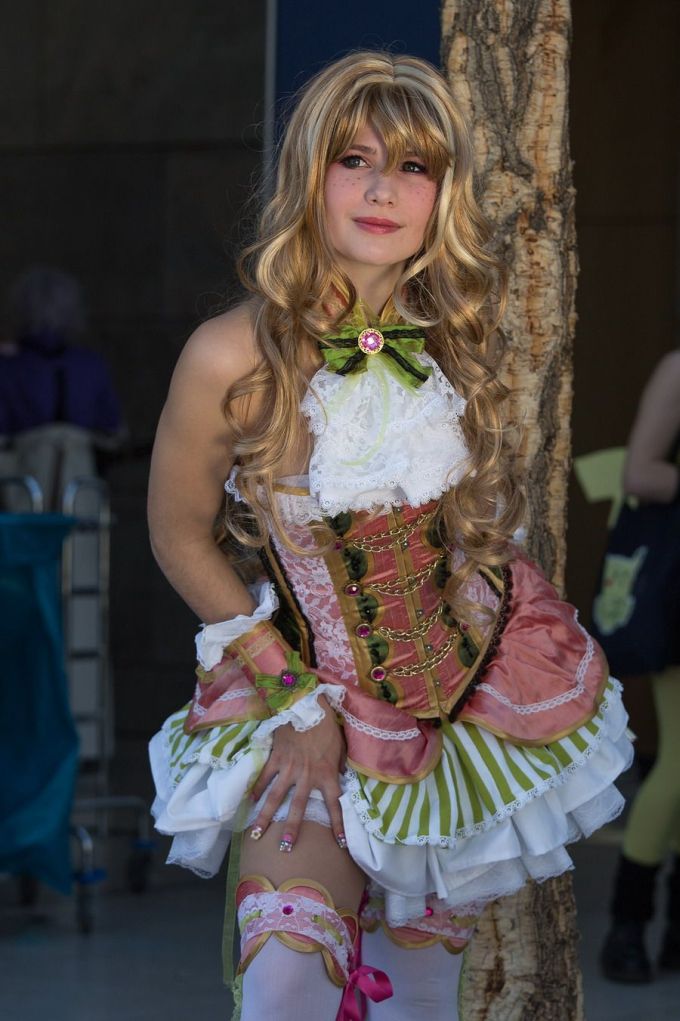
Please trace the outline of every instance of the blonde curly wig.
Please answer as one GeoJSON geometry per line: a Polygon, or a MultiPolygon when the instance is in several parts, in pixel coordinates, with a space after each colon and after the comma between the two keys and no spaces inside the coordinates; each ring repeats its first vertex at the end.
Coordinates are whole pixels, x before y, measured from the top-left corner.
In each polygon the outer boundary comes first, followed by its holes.
{"type": "Polygon", "coordinates": [[[324,202],[326,168],[350,147],[359,129],[368,121],[386,144],[389,172],[408,155],[418,154],[439,186],[421,250],[410,259],[394,289],[393,302],[399,319],[426,328],[427,348],[457,390],[468,400],[462,425],[469,452],[469,471],[459,484],[443,496],[440,515],[443,535],[465,553],[465,561],[450,579],[447,595],[455,607],[459,585],[479,565],[498,565],[509,558],[509,538],[522,519],[524,506],[500,409],[508,393],[496,374],[501,345],[499,325],[505,302],[505,276],[490,247],[490,231],[475,199],[472,151],[468,128],[443,77],[428,62],[412,57],[380,52],[355,52],[327,67],[304,88],[290,117],[281,145],[275,189],[260,218],[257,240],[244,251],[239,266],[242,281],[252,294],[253,326],[261,360],[257,368],[229,390],[224,411],[235,437],[239,488],[251,511],[251,521],[245,524],[232,514],[227,517],[227,529],[235,539],[251,547],[261,545],[272,524],[284,543],[293,546],[277,513],[274,485],[293,449],[309,454],[308,435],[298,408],[308,383],[310,365],[319,364],[317,341],[351,312],[357,298],[352,282],[337,268],[327,237],[324,202]],[[263,407],[257,422],[243,429],[233,405],[257,393],[263,407]],[[348,297],[337,315],[329,311],[328,296],[338,292],[348,297]]]}

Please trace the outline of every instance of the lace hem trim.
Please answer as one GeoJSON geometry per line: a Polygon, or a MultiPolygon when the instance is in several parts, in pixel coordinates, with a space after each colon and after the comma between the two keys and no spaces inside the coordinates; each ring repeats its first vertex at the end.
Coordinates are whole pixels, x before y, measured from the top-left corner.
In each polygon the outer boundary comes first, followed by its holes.
{"type": "MultiPolygon", "coordinates": [[[[460,828],[451,836],[432,837],[427,835],[414,835],[395,842],[409,845],[454,848],[460,840],[485,832],[515,814],[527,804],[550,791],[558,789],[598,751],[605,735],[603,726],[587,748],[556,776],[543,781],[524,794],[505,805],[485,820],[460,828]]],[[[348,766],[346,773],[347,789],[358,816],[368,833],[377,839],[384,841],[384,835],[379,832],[383,820],[374,818],[370,813],[371,807],[364,794],[356,771],[348,766]]],[[[607,822],[622,812],[625,803],[622,797],[607,822]]],[[[610,707],[608,700],[604,698],[601,705],[601,713],[605,716],[610,707]]],[[[616,681],[612,680],[614,689],[621,692],[621,685],[616,681]]],[[[633,755],[632,745],[629,749],[629,763],[623,768],[628,768],[633,755]]]]}

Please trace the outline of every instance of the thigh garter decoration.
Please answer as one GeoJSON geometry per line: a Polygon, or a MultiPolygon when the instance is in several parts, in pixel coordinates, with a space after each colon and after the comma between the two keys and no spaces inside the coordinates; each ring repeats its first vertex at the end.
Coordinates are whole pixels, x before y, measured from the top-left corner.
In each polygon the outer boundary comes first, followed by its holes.
{"type": "Polygon", "coordinates": [[[482,906],[472,903],[455,910],[439,906],[436,898],[432,898],[432,903],[427,906],[424,916],[413,920],[406,925],[396,927],[388,925],[385,916],[384,894],[370,889],[361,908],[360,923],[363,930],[373,933],[381,924],[388,936],[395,944],[405,949],[416,949],[428,947],[439,942],[449,953],[458,954],[464,950],[474,933],[475,927],[482,910],[482,906]]]}
{"type": "Polygon", "coordinates": [[[272,934],[290,949],[304,953],[321,952],[328,976],[333,983],[345,990],[336,1021],[364,1021],[366,1009],[365,997],[379,1003],[392,995],[392,986],[385,972],[360,964],[360,929],[356,913],[344,909],[336,910],[330,893],[320,884],[312,880],[292,879],[285,881],[277,890],[264,876],[245,876],[239,881],[236,891],[236,901],[241,942],[241,957],[237,974],[242,974],[272,934]]]}

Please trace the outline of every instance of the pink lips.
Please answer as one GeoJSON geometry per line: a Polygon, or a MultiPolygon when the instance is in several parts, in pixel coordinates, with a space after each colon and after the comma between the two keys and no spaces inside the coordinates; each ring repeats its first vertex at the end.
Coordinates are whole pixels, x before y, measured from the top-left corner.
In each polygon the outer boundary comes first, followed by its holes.
{"type": "Polygon", "coordinates": [[[388,234],[400,229],[400,224],[385,218],[367,217],[360,217],[353,220],[359,228],[373,234],[388,234]]]}

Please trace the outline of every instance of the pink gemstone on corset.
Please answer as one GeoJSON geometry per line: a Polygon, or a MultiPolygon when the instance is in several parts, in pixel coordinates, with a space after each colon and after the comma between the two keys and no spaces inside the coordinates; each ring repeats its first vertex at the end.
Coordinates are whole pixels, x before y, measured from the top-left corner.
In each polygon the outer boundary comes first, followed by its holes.
{"type": "Polygon", "coordinates": [[[350,583],[345,586],[344,591],[346,595],[352,596],[356,596],[360,594],[361,590],[360,586],[356,583],[350,583]]]}
{"type": "Polygon", "coordinates": [[[334,544],[334,548],[337,550],[342,550],[344,546],[344,544],[342,540],[336,540],[334,544]]]}
{"type": "Polygon", "coordinates": [[[369,329],[362,331],[358,338],[358,346],[362,352],[369,355],[379,353],[384,345],[384,337],[380,331],[373,329],[369,329]]]}
{"type": "Polygon", "coordinates": [[[290,687],[294,686],[297,682],[297,678],[295,674],[288,672],[284,672],[281,676],[281,682],[283,686],[290,687]]]}
{"type": "Polygon", "coordinates": [[[370,677],[375,681],[381,681],[385,679],[386,675],[386,671],[383,667],[377,666],[372,669],[370,673],[370,677]]]}
{"type": "Polygon", "coordinates": [[[428,917],[432,916],[434,912],[432,908],[428,906],[425,910],[425,916],[428,917]]]}
{"type": "Polygon", "coordinates": [[[361,638],[365,638],[369,637],[372,633],[372,629],[370,625],[364,623],[357,626],[355,632],[357,636],[361,638]]]}
{"type": "Polygon", "coordinates": [[[282,913],[285,915],[292,915],[294,912],[294,908],[292,904],[287,904],[282,907],[282,913]]]}
{"type": "Polygon", "coordinates": [[[469,628],[469,624],[465,622],[461,622],[461,628],[463,631],[467,631],[469,628]]]}

